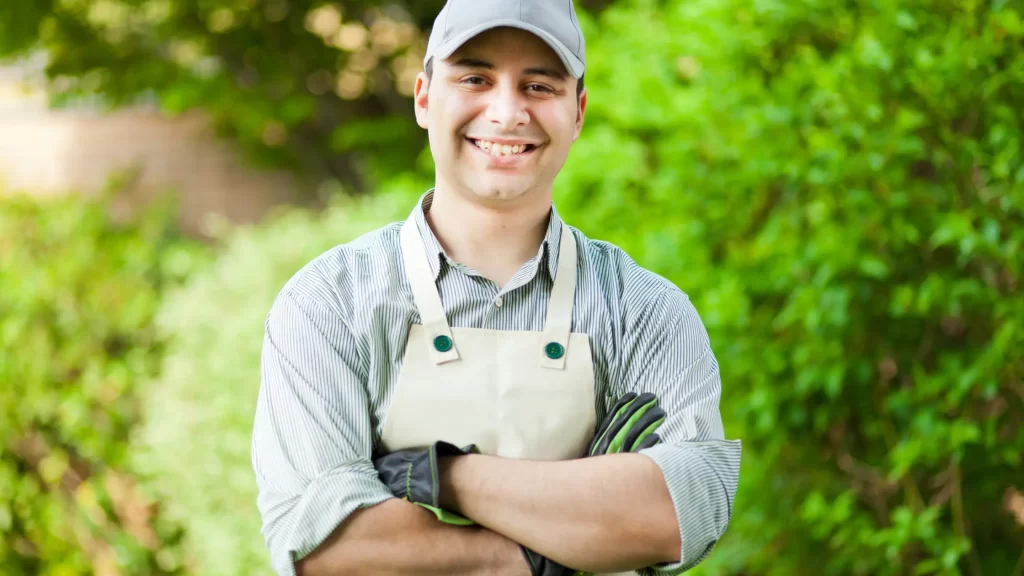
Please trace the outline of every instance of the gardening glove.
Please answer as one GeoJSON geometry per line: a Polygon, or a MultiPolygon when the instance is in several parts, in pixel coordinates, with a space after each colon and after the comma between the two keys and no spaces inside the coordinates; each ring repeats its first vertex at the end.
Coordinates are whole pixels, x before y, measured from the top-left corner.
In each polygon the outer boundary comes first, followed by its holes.
{"type": "Polygon", "coordinates": [[[597,429],[587,454],[591,456],[624,452],[636,452],[660,443],[661,439],[654,431],[666,420],[666,414],[658,405],[658,398],[652,393],[638,394],[631,392],[620,398],[610,410],[597,429]]]}
{"type": "Polygon", "coordinates": [[[441,508],[440,486],[438,462],[440,458],[480,452],[475,445],[469,445],[461,449],[447,442],[438,441],[428,448],[400,450],[374,459],[373,463],[381,480],[390,490],[397,497],[411,502],[433,512],[439,520],[448,524],[463,525],[472,525],[472,521],[459,515],[441,508]]]}

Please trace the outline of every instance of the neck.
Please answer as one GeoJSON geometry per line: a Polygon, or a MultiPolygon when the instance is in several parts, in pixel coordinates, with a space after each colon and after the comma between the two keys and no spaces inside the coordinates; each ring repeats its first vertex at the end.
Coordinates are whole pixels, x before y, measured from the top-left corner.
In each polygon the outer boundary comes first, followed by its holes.
{"type": "Polygon", "coordinates": [[[499,287],[503,287],[525,262],[536,255],[546,234],[550,215],[550,200],[525,202],[510,206],[493,207],[466,200],[456,193],[446,193],[436,188],[431,206],[426,218],[436,237],[448,255],[454,260],[479,272],[496,283],[499,287]]]}

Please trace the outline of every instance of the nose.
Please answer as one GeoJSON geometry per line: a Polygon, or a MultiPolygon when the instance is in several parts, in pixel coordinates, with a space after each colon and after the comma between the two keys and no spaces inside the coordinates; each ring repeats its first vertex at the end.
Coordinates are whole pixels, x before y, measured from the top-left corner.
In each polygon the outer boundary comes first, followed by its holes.
{"type": "Polygon", "coordinates": [[[509,82],[502,82],[491,91],[486,116],[491,123],[499,126],[504,130],[510,130],[526,124],[530,121],[525,99],[514,84],[509,82]]]}

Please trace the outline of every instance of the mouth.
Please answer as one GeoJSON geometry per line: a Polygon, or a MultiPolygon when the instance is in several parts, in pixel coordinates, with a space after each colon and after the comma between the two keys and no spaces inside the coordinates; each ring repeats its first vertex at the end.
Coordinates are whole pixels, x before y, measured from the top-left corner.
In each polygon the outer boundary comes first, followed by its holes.
{"type": "Polygon", "coordinates": [[[537,145],[531,144],[507,145],[478,139],[467,138],[465,139],[480,151],[493,157],[522,157],[530,154],[537,149],[537,145]]]}

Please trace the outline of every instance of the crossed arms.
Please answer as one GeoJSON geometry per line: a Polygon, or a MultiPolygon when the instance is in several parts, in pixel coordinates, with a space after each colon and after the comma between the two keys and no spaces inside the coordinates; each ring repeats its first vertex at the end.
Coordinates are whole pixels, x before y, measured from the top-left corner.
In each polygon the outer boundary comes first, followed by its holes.
{"type": "Polygon", "coordinates": [[[564,463],[522,462],[477,455],[455,458],[445,473],[444,489],[458,496],[445,505],[472,518],[483,526],[457,527],[439,522],[430,512],[397,498],[352,514],[323,545],[298,563],[298,573],[308,576],[344,574],[500,574],[529,576],[530,572],[516,543],[522,543],[538,552],[576,568],[596,572],[620,571],[670,560],[679,554],[678,530],[671,502],[659,469],[647,458],[637,454],[621,454],[564,463]],[[603,481],[581,482],[571,474],[591,474],[603,481]],[[651,493],[651,497],[637,498],[635,494],[651,493]],[[576,513],[583,506],[589,513],[576,513]],[[585,462],[583,467],[569,465],[585,462]]]}
{"type": "Polygon", "coordinates": [[[371,462],[371,401],[354,340],[337,311],[306,296],[284,291],[267,316],[260,391],[253,437],[253,464],[260,491],[258,504],[263,517],[263,531],[275,570],[281,575],[408,574],[529,574],[518,543],[563,564],[592,572],[614,572],[653,566],[644,572],[675,574],[700,563],[727,528],[738,478],[740,443],[725,440],[718,411],[720,388],[717,364],[698,316],[684,293],[668,291],[626,327],[643,336],[622,347],[618,395],[630,391],[656,393],[668,418],[659,430],[663,443],[636,454],[618,454],[561,462],[518,461],[480,455],[458,457],[442,468],[444,507],[476,521],[475,527],[445,525],[417,506],[394,498],[377,477],[371,462]]]}

